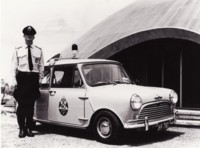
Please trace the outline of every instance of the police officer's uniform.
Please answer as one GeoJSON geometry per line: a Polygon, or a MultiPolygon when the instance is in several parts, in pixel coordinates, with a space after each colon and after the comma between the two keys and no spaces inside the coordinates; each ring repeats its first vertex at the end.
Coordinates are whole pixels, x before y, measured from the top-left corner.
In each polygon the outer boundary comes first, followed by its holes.
{"type": "MultiPolygon", "coordinates": [[[[13,86],[17,86],[13,94],[18,103],[17,114],[17,118],[20,130],[19,137],[21,138],[26,136],[34,136],[31,130],[31,126],[34,110],[34,105],[36,98],[37,100],[40,94],[39,89],[39,80],[43,78],[44,65],[43,54],[42,49],[37,46],[33,45],[27,46],[28,45],[24,45],[19,47],[15,48],[12,59],[12,79],[13,77],[12,84],[13,86]],[[30,60],[32,61],[32,65],[29,64],[30,60]],[[27,57],[31,57],[30,59],[27,57]],[[30,53],[31,55],[28,54],[30,53]]],[[[31,26],[26,26],[23,30],[24,35],[30,35],[34,36],[36,33],[35,29],[31,26]]]]}

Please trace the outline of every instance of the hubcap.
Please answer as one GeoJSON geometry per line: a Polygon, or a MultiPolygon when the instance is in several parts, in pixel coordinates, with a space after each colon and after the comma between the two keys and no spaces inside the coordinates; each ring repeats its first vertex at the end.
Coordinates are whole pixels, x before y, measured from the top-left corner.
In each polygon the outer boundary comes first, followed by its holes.
{"type": "Polygon", "coordinates": [[[112,127],[110,120],[107,118],[102,118],[100,119],[99,120],[97,126],[97,130],[99,135],[104,138],[107,138],[111,135],[112,127]]]}

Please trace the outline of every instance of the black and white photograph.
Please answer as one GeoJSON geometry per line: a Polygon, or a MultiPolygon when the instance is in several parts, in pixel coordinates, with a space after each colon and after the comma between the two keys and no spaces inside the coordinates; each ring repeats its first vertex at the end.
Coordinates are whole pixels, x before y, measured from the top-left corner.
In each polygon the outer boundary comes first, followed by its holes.
{"type": "Polygon", "coordinates": [[[0,41],[0,73],[1,85],[0,148],[7,148],[76,148],[125,148],[129,147],[154,148],[200,148],[200,31],[200,0],[194,0],[1,0],[0,41]]]}

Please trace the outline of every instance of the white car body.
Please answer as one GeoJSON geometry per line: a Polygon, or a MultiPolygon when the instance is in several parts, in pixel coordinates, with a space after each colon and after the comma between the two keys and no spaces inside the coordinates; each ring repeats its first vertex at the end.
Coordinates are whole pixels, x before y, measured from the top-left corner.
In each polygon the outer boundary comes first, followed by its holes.
{"type": "MultiPolygon", "coordinates": [[[[91,65],[100,64],[108,65],[110,64],[120,66],[122,65],[118,62],[109,60],[91,59],[68,59],[64,60],[54,60],[49,62],[46,66],[49,70],[49,74],[50,78],[47,85],[45,81],[40,90],[42,94],[36,103],[34,120],[39,122],[82,128],[86,128],[98,124],[94,120],[98,120],[96,116],[100,116],[105,112],[114,116],[121,126],[122,129],[128,129],[143,128],[149,131],[149,127],[162,125],[166,125],[162,123],[168,123],[167,126],[175,122],[175,103],[171,103],[170,94],[175,92],[170,89],[151,87],[138,86],[138,85],[130,83],[116,83],[114,82],[110,84],[93,86],[89,85],[86,79],[86,74],[84,74],[84,65],[91,65]],[[54,69],[60,66],[67,66],[67,65],[75,67],[81,78],[81,87],[71,88],[60,87],[55,87],[57,82],[55,82],[54,69]],[[141,107],[138,109],[133,109],[131,105],[131,99],[134,94],[137,94],[141,99],[141,107]]],[[[109,120],[108,121],[104,121],[101,128],[96,127],[97,131],[96,132],[102,142],[111,141],[110,134],[108,137],[108,132],[111,132],[108,126],[109,120]]],[[[58,75],[59,78],[62,75],[58,75]]],[[[110,117],[108,114],[108,120],[110,117]]]]}

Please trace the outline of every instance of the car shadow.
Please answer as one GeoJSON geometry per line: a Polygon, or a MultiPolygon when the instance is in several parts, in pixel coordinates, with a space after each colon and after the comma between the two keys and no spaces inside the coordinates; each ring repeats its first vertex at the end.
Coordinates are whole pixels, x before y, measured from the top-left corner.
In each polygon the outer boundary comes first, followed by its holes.
{"type": "MultiPolygon", "coordinates": [[[[142,146],[158,142],[168,141],[169,140],[180,136],[184,134],[183,132],[179,132],[167,130],[166,132],[158,133],[149,132],[145,132],[127,131],[123,132],[117,141],[111,144],[112,145],[116,145],[121,146],[125,145],[136,146],[142,146]]],[[[35,127],[35,135],[55,134],[56,134],[84,139],[88,140],[97,141],[93,136],[93,135],[89,130],[85,130],[73,128],[66,127],[60,126],[50,125],[44,124],[46,125],[40,124],[35,127]]]]}
{"type": "Polygon", "coordinates": [[[148,145],[154,143],[166,141],[173,139],[182,135],[186,133],[180,132],[179,132],[167,130],[168,131],[158,133],[152,132],[135,132],[131,131],[123,133],[123,138],[119,139],[117,145],[124,145],[137,146],[141,146],[148,145]]]}

